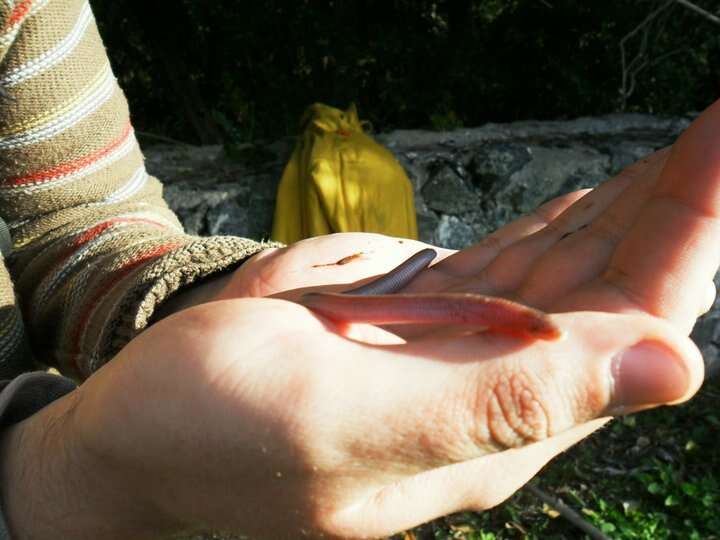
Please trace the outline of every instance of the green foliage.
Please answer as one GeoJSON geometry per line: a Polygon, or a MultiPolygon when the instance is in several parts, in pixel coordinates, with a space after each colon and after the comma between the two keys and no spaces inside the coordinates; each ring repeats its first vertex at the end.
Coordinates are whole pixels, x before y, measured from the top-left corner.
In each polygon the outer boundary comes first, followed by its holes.
{"type": "Polygon", "coordinates": [[[591,462],[608,458],[616,463],[616,468],[627,473],[611,478],[597,478],[588,494],[583,512],[589,520],[615,540],[647,540],[681,538],[698,539],[718,538],[720,527],[720,479],[717,475],[720,465],[720,454],[716,443],[720,429],[716,414],[719,387],[717,382],[707,384],[697,399],[679,408],[667,408],[626,418],[601,433],[595,438],[596,448],[603,451],[603,456],[586,454],[589,461],[579,467],[592,468],[591,462]]]}
{"type": "MultiPolygon", "coordinates": [[[[396,0],[390,3],[378,0],[269,0],[262,2],[192,0],[92,1],[118,76],[129,94],[136,124],[142,128],[198,143],[230,139],[232,144],[296,133],[303,109],[316,100],[343,108],[357,102],[361,116],[382,131],[397,127],[445,129],[494,121],[559,118],[613,112],[622,107],[619,41],[660,4],[660,0],[613,0],[581,3],[573,0],[396,0]]],[[[637,86],[625,105],[627,110],[663,113],[680,113],[703,108],[715,97],[720,79],[720,39],[713,23],[677,4],[665,11],[650,31],[644,58],[650,63],[637,76],[637,86]]],[[[633,57],[643,43],[638,36],[628,41],[628,54],[633,57]]],[[[719,7],[719,0],[697,0],[698,4],[713,12],[719,7]]]]}

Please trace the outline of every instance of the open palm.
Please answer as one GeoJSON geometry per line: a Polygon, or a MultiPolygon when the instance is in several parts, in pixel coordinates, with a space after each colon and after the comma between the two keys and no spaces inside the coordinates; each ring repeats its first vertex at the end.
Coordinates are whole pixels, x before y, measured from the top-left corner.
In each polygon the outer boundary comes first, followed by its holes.
{"type": "Polygon", "coordinates": [[[672,148],[666,148],[640,161],[591,192],[580,192],[552,201],[536,212],[501,229],[475,246],[446,257],[408,286],[407,291],[444,289],[505,296],[551,312],[586,310],[612,312],[643,312],[669,320],[685,332],[689,332],[698,316],[710,308],[715,296],[713,278],[720,262],[720,150],[717,141],[720,130],[720,102],[715,104],[693,123],[672,148]]]}
{"type": "MultiPolygon", "coordinates": [[[[637,162],[596,189],[577,192],[555,199],[504,227],[473,246],[458,252],[438,248],[438,262],[417,277],[404,292],[464,291],[508,297],[551,312],[590,311],[646,313],[669,320],[687,334],[698,316],[711,307],[716,292],[712,280],[720,262],[720,151],[714,139],[720,134],[720,101],[703,113],[674,145],[637,162]]],[[[309,239],[280,250],[267,250],[242,266],[222,292],[220,298],[275,295],[292,300],[311,289],[341,290],[386,272],[427,244],[373,234],[349,233],[309,239]]]]}

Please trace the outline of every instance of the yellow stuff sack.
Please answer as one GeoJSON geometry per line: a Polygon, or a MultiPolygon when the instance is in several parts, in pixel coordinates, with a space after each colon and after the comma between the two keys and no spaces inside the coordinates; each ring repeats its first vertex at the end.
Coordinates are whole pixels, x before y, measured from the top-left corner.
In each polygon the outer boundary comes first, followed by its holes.
{"type": "Polygon", "coordinates": [[[304,128],[298,140],[291,158],[284,171],[278,190],[273,226],[272,239],[289,244],[304,238],[338,232],[373,232],[408,238],[418,238],[412,187],[403,169],[391,153],[364,133],[354,105],[344,111],[320,104],[314,104],[305,111],[302,124],[304,128]]]}

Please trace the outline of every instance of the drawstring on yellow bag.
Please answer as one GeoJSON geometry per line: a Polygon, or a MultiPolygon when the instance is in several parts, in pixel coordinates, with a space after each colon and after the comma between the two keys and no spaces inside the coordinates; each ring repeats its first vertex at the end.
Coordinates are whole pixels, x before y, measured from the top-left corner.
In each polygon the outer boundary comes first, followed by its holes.
{"type": "Polygon", "coordinates": [[[304,129],[298,140],[291,158],[284,171],[278,190],[273,226],[272,239],[289,244],[304,238],[338,232],[374,232],[407,238],[418,238],[412,187],[403,169],[391,153],[364,133],[354,104],[346,112],[321,104],[314,104],[305,111],[302,123],[304,129]]]}

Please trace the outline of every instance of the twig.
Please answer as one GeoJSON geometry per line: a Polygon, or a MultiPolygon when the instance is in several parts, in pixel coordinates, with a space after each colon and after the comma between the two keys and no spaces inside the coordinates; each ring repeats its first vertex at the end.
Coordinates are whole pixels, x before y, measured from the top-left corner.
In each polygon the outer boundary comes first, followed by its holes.
{"type": "Polygon", "coordinates": [[[644,58],[646,52],[649,32],[648,28],[655,18],[673,4],[677,0],[666,0],[662,5],[652,12],[638,25],[621,39],[620,43],[621,61],[621,110],[625,109],[627,100],[634,91],[636,83],[636,75],[647,66],[647,62],[644,58]],[[628,41],[637,35],[641,30],[643,33],[639,50],[633,59],[628,64],[626,56],[626,45],[628,41]]]}
{"type": "Polygon", "coordinates": [[[716,24],[720,24],[720,17],[718,17],[698,6],[688,0],[675,0],[675,2],[686,7],[691,10],[701,15],[716,24]]]}
{"type": "MultiPolygon", "coordinates": [[[[652,25],[661,13],[673,5],[678,4],[702,16],[713,23],[720,25],[720,17],[698,6],[689,0],[666,0],[652,12],[638,25],[620,40],[621,68],[620,109],[625,110],[628,99],[635,91],[638,74],[648,67],[652,67],[683,49],[665,54],[654,60],[648,61],[647,57],[648,41],[652,25]],[[628,63],[626,47],[629,41],[642,31],[637,53],[628,63]]],[[[661,28],[658,33],[662,32],[661,28]]]]}
{"type": "Polygon", "coordinates": [[[143,137],[160,141],[165,142],[171,144],[189,147],[193,147],[194,145],[165,136],[141,131],[136,131],[136,134],[143,137]]]}
{"type": "Polygon", "coordinates": [[[591,524],[580,515],[558,498],[551,495],[534,485],[528,484],[525,488],[546,504],[554,508],[565,519],[584,532],[594,540],[613,540],[591,524]]]}

